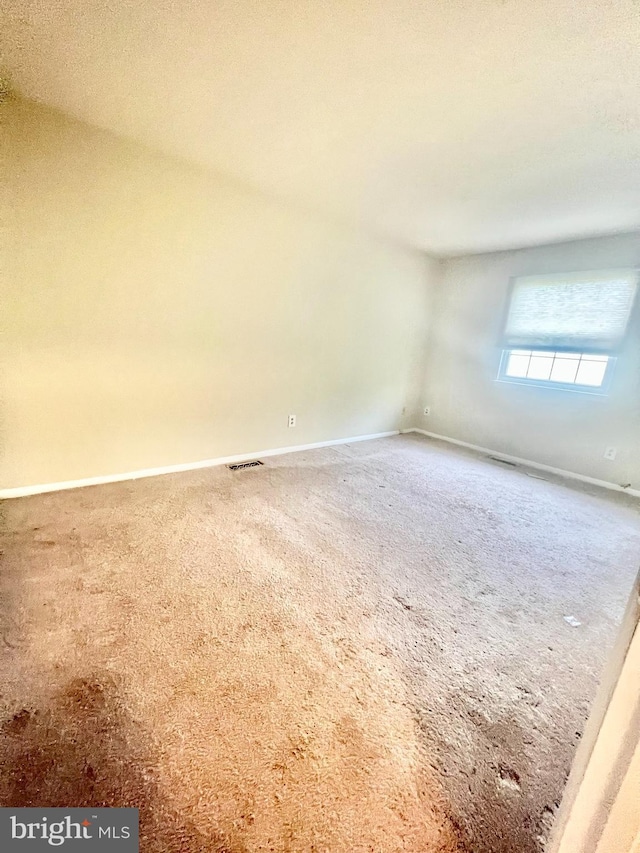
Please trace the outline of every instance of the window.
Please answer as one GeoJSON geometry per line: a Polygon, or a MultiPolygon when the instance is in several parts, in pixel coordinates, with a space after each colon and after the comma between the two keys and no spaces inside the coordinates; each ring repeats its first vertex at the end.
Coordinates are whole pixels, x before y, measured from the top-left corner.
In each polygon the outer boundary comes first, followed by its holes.
{"type": "Polygon", "coordinates": [[[503,350],[498,378],[506,381],[596,393],[606,393],[618,353],[623,343],[637,287],[638,275],[637,270],[614,270],[545,276],[526,276],[514,280],[502,342],[503,350]]]}
{"type": "Polygon", "coordinates": [[[558,388],[564,387],[573,390],[596,391],[602,393],[607,390],[615,359],[609,356],[580,353],[558,352],[538,350],[504,350],[499,378],[531,384],[550,384],[558,388]]]}

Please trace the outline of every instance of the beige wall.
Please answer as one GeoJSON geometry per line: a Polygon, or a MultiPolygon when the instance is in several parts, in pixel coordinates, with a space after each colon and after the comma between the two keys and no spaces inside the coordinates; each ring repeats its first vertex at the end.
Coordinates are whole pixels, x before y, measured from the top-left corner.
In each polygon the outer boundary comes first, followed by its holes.
{"type": "Polygon", "coordinates": [[[612,389],[607,397],[496,382],[501,351],[497,344],[501,332],[510,277],[519,275],[631,266],[640,264],[640,234],[629,234],[523,250],[464,257],[443,263],[431,314],[432,321],[419,405],[413,423],[420,428],[508,454],[604,480],[640,488],[640,302],[638,301],[625,353],[617,362],[612,389]],[[607,446],[617,447],[617,459],[612,462],[602,458],[607,446]],[[421,411],[427,403],[433,410],[428,418],[421,411]]]}
{"type": "Polygon", "coordinates": [[[494,382],[500,353],[497,343],[510,276],[640,263],[640,237],[629,235],[470,257],[439,263],[285,207],[226,179],[154,153],[27,101],[8,101],[0,110],[3,224],[2,455],[0,489],[110,474],[413,426],[586,475],[640,488],[640,311],[626,355],[619,360],[610,396],[598,397],[494,382]],[[602,459],[607,445],[619,448],[615,463],[602,459]],[[285,426],[290,411],[299,417],[296,429],[285,426]],[[429,419],[420,414],[427,403],[433,409],[429,419]]]}
{"type": "Polygon", "coordinates": [[[9,488],[124,472],[221,456],[398,429],[414,383],[426,323],[429,262],[422,257],[282,207],[231,182],[128,143],[27,101],[6,102],[0,114],[4,218],[3,297],[2,487],[9,488]],[[287,429],[287,414],[297,414],[297,428],[287,429]]]}

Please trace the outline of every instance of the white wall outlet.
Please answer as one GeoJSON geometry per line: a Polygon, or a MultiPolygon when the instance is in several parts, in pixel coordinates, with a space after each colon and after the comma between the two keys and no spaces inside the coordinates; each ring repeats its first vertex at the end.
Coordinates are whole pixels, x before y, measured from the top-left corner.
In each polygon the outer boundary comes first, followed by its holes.
{"type": "Polygon", "coordinates": [[[292,428],[296,426],[296,415],[291,413],[288,417],[288,428],[292,428]]]}
{"type": "Polygon", "coordinates": [[[430,416],[431,412],[431,407],[429,406],[425,406],[423,412],[425,416],[430,416]]]}
{"type": "Polygon", "coordinates": [[[614,447],[606,447],[604,454],[604,458],[611,461],[615,460],[617,453],[617,449],[614,447]]]}

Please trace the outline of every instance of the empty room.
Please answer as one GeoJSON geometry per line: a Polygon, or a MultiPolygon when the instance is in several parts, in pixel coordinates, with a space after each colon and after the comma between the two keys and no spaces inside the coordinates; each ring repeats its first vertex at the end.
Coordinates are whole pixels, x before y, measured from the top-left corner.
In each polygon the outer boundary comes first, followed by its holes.
{"type": "Polygon", "coordinates": [[[640,8],[635,0],[278,0],[189,3],[8,0],[0,14],[0,325],[0,849],[213,853],[638,853],[640,842],[640,598],[640,8]]]}

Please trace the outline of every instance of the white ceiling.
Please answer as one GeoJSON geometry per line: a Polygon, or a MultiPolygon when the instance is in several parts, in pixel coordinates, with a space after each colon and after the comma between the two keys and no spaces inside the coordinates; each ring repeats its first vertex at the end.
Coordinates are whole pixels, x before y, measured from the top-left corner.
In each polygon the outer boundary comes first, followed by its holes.
{"type": "Polygon", "coordinates": [[[4,64],[17,91],[85,120],[232,175],[336,219],[353,222],[433,254],[449,256],[640,228],[640,2],[631,0],[207,0],[6,0],[4,64]]]}

